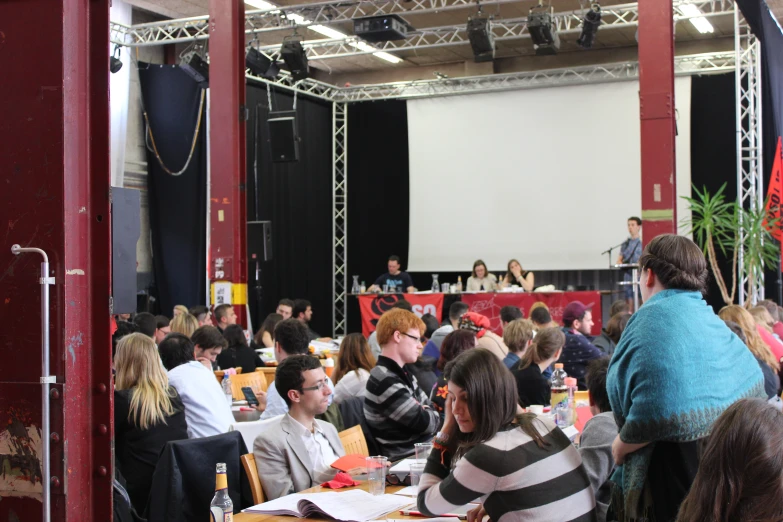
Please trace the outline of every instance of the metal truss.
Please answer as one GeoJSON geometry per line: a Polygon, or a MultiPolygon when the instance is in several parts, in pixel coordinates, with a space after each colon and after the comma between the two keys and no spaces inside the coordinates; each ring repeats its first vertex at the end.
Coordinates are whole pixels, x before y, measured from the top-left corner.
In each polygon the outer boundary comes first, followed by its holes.
{"type": "Polygon", "coordinates": [[[333,337],[345,335],[347,329],[346,324],[347,312],[347,176],[348,141],[347,103],[333,102],[332,136],[333,146],[332,169],[333,175],[333,284],[333,337]]]}
{"type": "MultiPolygon", "coordinates": [[[[763,208],[763,191],[762,108],[761,45],[758,39],[754,36],[739,10],[735,9],[735,45],[736,117],[737,193],[737,203],[749,211],[756,211],[763,208]]],[[[744,306],[747,300],[753,305],[764,298],[764,273],[763,268],[756,273],[750,273],[746,270],[744,246],[746,242],[745,231],[741,225],[738,257],[739,285],[739,304],[744,306]]],[[[742,215],[740,214],[740,226],[742,223],[742,215]]]]}

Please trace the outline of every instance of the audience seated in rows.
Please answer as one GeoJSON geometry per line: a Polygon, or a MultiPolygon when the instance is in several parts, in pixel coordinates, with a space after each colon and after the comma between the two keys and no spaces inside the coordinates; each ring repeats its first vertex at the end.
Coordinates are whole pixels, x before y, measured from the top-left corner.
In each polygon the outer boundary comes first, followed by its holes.
{"type": "Polygon", "coordinates": [[[745,308],[737,305],[729,305],[719,310],[719,317],[724,320],[729,329],[737,335],[754,356],[762,372],[764,379],[764,388],[768,399],[779,396],[780,380],[779,375],[780,365],[767,344],[761,338],[751,315],[745,308]]]}
{"type": "Polygon", "coordinates": [[[469,306],[465,303],[461,301],[456,301],[449,306],[448,321],[446,323],[434,332],[430,340],[440,349],[444,339],[449,334],[459,328],[459,321],[463,314],[469,311],[469,306]]]}
{"type": "MultiPolygon", "coordinates": [[[[477,347],[477,340],[474,332],[467,330],[456,330],[446,336],[441,347],[440,357],[437,363],[437,368],[442,372],[450,362],[467,350],[477,347]]],[[[435,409],[439,412],[441,425],[442,425],[445,415],[445,405],[448,395],[448,380],[445,375],[441,373],[437,381],[430,394],[430,399],[435,409]]]]}
{"type": "Polygon", "coordinates": [[[615,464],[612,454],[612,444],[618,434],[618,429],[616,421],[612,412],[606,388],[606,379],[609,363],[608,356],[590,361],[587,368],[586,378],[589,395],[590,410],[593,416],[584,426],[579,442],[579,451],[586,471],[596,498],[596,511],[598,522],[605,522],[607,518],[607,512],[611,497],[611,485],[609,480],[615,468],[615,464]]]}
{"type": "Polygon", "coordinates": [[[586,390],[585,375],[587,363],[592,360],[604,356],[603,352],[594,346],[590,341],[593,337],[589,337],[593,324],[591,310],[579,301],[573,301],[566,306],[563,315],[563,331],[567,338],[560,359],[556,362],[563,363],[565,371],[569,377],[577,378],[577,385],[579,390],[586,390]]]}
{"type": "Polygon", "coordinates": [[[229,325],[236,324],[237,320],[236,314],[232,306],[228,304],[221,304],[214,308],[214,316],[217,327],[221,334],[229,325]]]}
{"type": "MultiPolygon", "coordinates": [[[[301,321],[291,318],[279,322],[275,329],[275,346],[274,353],[276,361],[279,365],[290,356],[309,354],[309,340],[307,329],[301,321]]],[[[288,412],[288,406],[285,400],[278,391],[276,379],[268,388],[266,408],[260,419],[266,419],[288,412]]],[[[331,392],[334,388],[333,384],[327,375],[326,380],[331,392]]],[[[327,397],[330,405],[333,397],[331,394],[327,397]]]]}
{"type": "Polygon", "coordinates": [[[507,324],[517,319],[523,319],[524,315],[520,308],[516,306],[508,305],[507,306],[503,306],[500,310],[501,329],[504,330],[507,324]]]}
{"type": "Polygon", "coordinates": [[[170,333],[170,321],[168,317],[161,315],[155,316],[156,322],[155,342],[158,344],[170,333]]]}
{"type": "Polygon", "coordinates": [[[777,521],[783,520],[783,482],[780,477],[783,464],[783,414],[773,406],[757,399],[742,399],[729,406],[715,422],[690,491],[680,507],[676,522],[777,521]]]}
{"type": "Polygon", "coordinates": [[[467,312],[460,318],[459,325],[459,329],[468,329],[474,332],[478,341],[478,347],[486,349],[497,356],[501,361],[505,358],[509,351],[502,338],[490,330],[490,322],[487,317],[475,312],[467,312]]]}
{"type": "MultiPolygon", "coordinates": [[[[368,338],[368,342],[372,353],[376,362],[381,353],[381,347],[377,339],[377,329],[372,332],[368,338]]],[[[407,311],[412,312],[412,307],[411,303],[403,298],[400,298],[391,305],[391,309],[402,309],[407,311]]]]}
{"type": "Polygon", "coordinates": [[[188,313],[188,309],[186,306],[179,304],[180,305],[175,305],[173,309],[173,317],[177,317],[178,315],[188,313]]]}
{"type": "Polygon", "coordinates": [[[536,335],[533,342],[523,355],[517,366],[511,370],[516,381],[519,401],[520,405],[526,408],[532,405],[540,405],[545,406],[550,403],[551,389],[548,380],[543,376],[543,372],[551,366],[561,355],[565,341],[565,335],[560,328],[550,328],[541,329],[536,335]]]}
{"type": "Polygon", "coordinates": [[[182,334],[170,333],[158,347],[161,361],[168,372],[169,384],[176,389],[184,405],[189,438],[207,437],[227,432],[234,421],[230,406],[220,385],[214,377],[214,373],[203,364],[195,360],[194,353],[195,347],[193,342],[182,334]]]}
{"type": "Polygon", "coordinates": [[[114,360],[115,355],[117,350],[117,346],[120,340],[124,337],[128,335],[139,331],[138,327],[133,323],[128,321],[116,320],[116,329],[112,335],[112,359],[114,360]]]}
{"type": "Polygon", "coordinates": [[[335,385],[334,392],[334,402],[338,404],[349,397],[365,397],[366,384],[375,362],[366,339],[361,333],[350,333],[342,340],[331,377],[335,385]]]}
{"type": "MultiPolygon", "coordinates": [[[[768,343],[773,352],[783,352],[783,343],[776,333],[774,331],[774,326],[775,322],[765,306],[756,306],[749,310],[757,325],[766,332],[762,334],[764,337],[766,343],[768,338],[769,339],[768,343]]],[[[777,358],[780,360],[783,356],[782,356],[777,358]]]]}
{"type": "Polygon", "coordinates": [[[495,355],[483,349],[465,351],[447,366],[448,392],[444,425],[436,438],[419,484],[418,509],[427,517],[437,517],[471,502],[481,502],[471,513],[468,520],[481,522],[486,514],[493,521],[530,520],[594,520],[595,498],[578,452],[568,438],[551,420],[528,413],[518,414],[517,396],[513,377],[495,355]]]}
{"type": "Polygon", "coordinates": [[[133,506],[138,513],[144,513],[156,464],[165,444],[170,441],[189,438],[184,404],[174,387],[170,385],[166,372],[161,366],[157,348],[152,339],[141,333],[130,333],[119,341],[114,363],[116,368],[114,399],[114,439],[116,462],[120,471],[126,482],[126,488],[133,506]]]}
{"type": "Polygon", "coordinates": [[[421,316],[422,320],[425,324],[426,329],[422,339],[427,339],[422,353],[422,358],[431,362],[433,369],[438,360],[440,355],[438,346],[432,341],[432,337],[434,334],[440,327],[439,320],[433,315],[428,313],[421,316]]]}
{"type": "Polygon", "coordinates": [[[292,317],[303,323],[306,327],[309,336],[309,340],[330,341],[330,338],[321,337],[320,335],[311,328],[310,324],[313,314],[312,306],[309,301],[302,299],[298,299],[294,301],[294,305],[292,313],[292,317]]]}
{"type": "Polygon", "coordinates": [[[139,328],[139,332],[146,335],[154,340],[156,338],[157,324],[155,316],[146,312],[142,312],[135,315],[133,321],[135,325],[139,328]]]}
{"type": "MultiPolygon", "coordinates": [[[[405,367],[413,377],[415,377],[421,389],[429,396],[429,392],[433,387],[438,379],[435,373],[435,367],[437,363],[437,359],[429,356],[425,357],[423,353],[424,348],[429,340],[426,336],[427,327],[425,321],[425,330],[420,339],[420,344],[418,350],[419,355],[415,362],[407,364],[405,367]]],[[[424,322],[423,316],[421,321],[424,322]]]]}
{"type": "Polygon", "coordinates": [[[293,309],[295,305],[294,301],[290,299],[285,298],[280,300],[276,309],[276,313],[282,316],[283,319],[287,319],[291,318],[293,313],[293,309]]]}
{"type": "Polygon", "coordinates": [[[617,487],[612,493],[612,509],[620,521],[647,518],[664,521],[673,519],[695,476],[698,464],[700,440],[708,434],[718,416],[737,400],[746,397],[765,397],[762,372],[752,354],[703,300],[708,274],[706,261],[700,248],[687,237],[674,235],[661,235],[654,238],[645,248],[640,259],[640,292],[644,303],[630,320],[611,359],[607,379],[607,392],[619,429],[612,448],[617,469],[612,478],[617,487]]]}
{"type": "Polygon", "coordinates": [[[759,305],[764,306],[769,313],[773,321],[772,328],[773,332],[777,337],[779,339],[783,340],[783,323],[781,323],[781,317],[780,312],[781,308],[775,303],[770,300],[766,299],[759,302],[759,305]]]}
{"type": "Polygon", "coordinates": [[[257,367],[261,367],[265,366],[259,357],[253,349],[248,346],[244,331],[240,325],[228,325],[222,334],[228,346],[218,354],[216,360],[218,367],[222,369],[241,367],[243,372],[247,373],[255,371],[257,367]]]}
{"type": "Polygon", "coordinates": [[[196,318],[198,325],[197,327],[208,325],[212,325],[212,314],[210,310],[207,306],[199,305],[191,308],[189,312],[192,315],[196,318]]]}
{"type": "Polygon", "coordinates": [[[483,260],[476,260],[474,263],[471,275],[468,279],[466,285],[466,291],[471,292],[488,292],[497,291],[499,287],[496,276],[490,273],[489,272],[483,260]]]}
{"type": "Polygon", "coordinates": [[[376,332],[382,351],[367,383],[364,411],[367,423],[383,454],[393,461],[413,453],[415,443],[424,442],[430,439],[437,429],[440,419],[438,414],[432,407],[427,395],[419,386],[417,381],[405,368],[406,364],[415,362],[419,355],[420,338],[425,330],[425,324],[410,311],[399,309],[392,309],[383,314],[378,321],[376,332]]]}
{"type": "MultiPolygon", "coordinates": [[[[632,314],[628,312],[619,312],[611,317],[605,328],[603,328],[601,334],[593,339],[592,344],[600,350],[606,355],[611,356],[614,352],[616,346],[632,314]]],[[[621,304],[625,305],[624,300],[621,304]]]]}
{"type": "Polygon", "coordinates": [[[534,326],[532,322],[525,319],[519,318],[510,321],[504,328],[503,333],[503,340],[509,350],[503,361],[504,365],[511,370],[517,365],[520,359],[532,342],[534,334],[534,326]]]}
{"type": "Polygon", "coordinates": [[[291,355],[281,362],[277,369],[274,383],[286,404],[288,411],[265,426],[254,442],[254,453],[262,486],[267,499],[271,500],[315,486],[332,479],[338,471],[330,465],[345,453],[337,431],[333,425],[315,418],[326,411],[331,393],[327,378],[318,359],[309,355],[291,355]]]}
{"type": "Polygon", "coordinates": [[[630,313],[630,308],[627,302],[623,299],[617,300],[611,303],[609,311],[609,317],[612,317],[620,313],[630,313]]]}
{"type": "Polygon", "coordinates": [[[543,302],[536,302],[531,306],[529,318],[533,323],[536,330],[537,331],[544,328],[555,327],[560,327],[552,318],[548,308],[543,302]]]}
{"type": "Polygon", "coordinates": [[[201,326],[191,336],[191,340],[194,344],[194,352],[195,360],[199,362],[209,369],[214,370],[218,370],[217,358],[228,344],[226,340],[219,329],[213,326],[201,326]]]}
{"type": "Polygon", "coordinates": [[[194,315],[182,313],[174,317],[170,323],[170,332],[183,334],[187,337],[191,337],[195,331],[199,328],[199,322],[194,315]]]}
{"type": "Polygon", "coordinates": [[[278,313],[270,313],[266,317],[254,338],[255,344],[261,348],[274,348],[274,329],[278,323],[284,319],[284,317],[278,313]]]}

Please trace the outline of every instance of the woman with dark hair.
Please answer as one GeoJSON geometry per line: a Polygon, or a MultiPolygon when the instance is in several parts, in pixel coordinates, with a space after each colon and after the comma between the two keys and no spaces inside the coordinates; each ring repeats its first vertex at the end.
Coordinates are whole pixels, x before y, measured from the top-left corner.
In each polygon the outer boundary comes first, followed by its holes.
{"type": "Polygon", "coordinates": [[[478,260],[474,262],[471,276],[468,278],[467,282],[466,291],[473,292],[494,291],[498,289],[498,285],[496,277],[489,272],[483,260],[478,260]]]}
{"type": "Polygon", "coordinates": [[[559,359],[566,339],[561,328],[546,328],[539,331],[534,338],[533,343],[526,351],[516,368],[512,372],[516,382],[519,402],[521,406],[526,408],[532,405],[549,405],[551,396],[551,389],[548,380],[541,374],[559,359]]]}
{"type": "Polygon", "coordinates": [[[514,285],[518,285],[522,287],[525,292],[533,292],[535,281],[534,273],[530,271],[525,271],[517,259],[511,259],[508,263],[507,268],[507,272],[501,282],[500,287],[508,287],[514,285]]]}
{"type": "Polygon", "coordinates": [[[255,351],[248,346],[244,331],[240,325],[230,325],[223,331],[223,335],[229,346],[219,354],[216,359],[218,366],[222,369],[241,367],[243,372],[248,373],[256,370],[256,367],[264,365],[255,351]]]}
{"type": "Polygon", "coordinates": [[[592,340],[592,344],[609,356],[613,354],[622,333],[625,329],[626,325],[632,314],[628,312],[621,312],[612,316],[599,336],[592,340]]]}
{"type": "Polygon", "coordinates": [[[497,357],[483,348],[465,351],[447,366],[448,386],[444,425],[433,441],[434,445],[419,483],[418,508],[427,517],[449,513],[456,507],[481,499],[483,504],[469,513],[468,521],[481,521],[486,514],[492,521],[521,520],[537,522],[572,520],[595,521],[595,498],[578,452],[566,435],[549,420],[530,414],[518,414],[516,387],[512,376],[497,357]]]}
{"type": "Polygon", "coordinates": [[[612,495],[612,507],[619,521],[649,519],[668,522],[675,518],[680,504],[690,488],[697,471],[699,441],[709,434],[718,416],[737,400],[748,397],[765,397],[762,373],[752,354],[705,302],[702,296],[706,286],[707,264],[701,249],[687,237],[673,235],[661,235],[654,238],[645,248],[640,259],[640,292],[644,303],[630,319],[611,360],[607,381],[607,391],[619,430],[611,449],[618,468],[611,478],[617,486],[612,495]]]}
{"type": "Polygon", "coordinates": [[[368,342],[361,333],[351,333],[346,336],[341,343],[331,378],[334,384],[334,402],[338,404],[349,397],[363,397],[365,392],[367,380],[369,379],[370,373],[375,364],[368,342]]]}
{"type": "Polygon", "coordinates": [[[270,313],[265,319],[255,336],[254,339],[255,344],[259,347],[266,348],[274,348],[274,329],[277,324],[278,323],[283,320],[282,315],[275,313],[270,313]]]}
{"type": "MultiPolygon", "coordinates": [[[[444,338],[440,353],[440,357],[437,363],[437,367],[442,373],[448,363],[453,360],[462,353],[477,346],[477,340],[475,334],[469,330],[455,330],[444,338]]],[[[442,423],[445,413],[445,403],[448,393],[448,382],[445,375],[441,374],[438,379],[430,394],[430,400],[433,404],[436,410],[440,412],[442,423]]]]}
{"type": "Polygon", "coordinates": [[[721,415],[715,423],[692,486],[679,511],[677,522],[774,521],[783,521],[783,414],[772,405],[757,399],[744,399],[733,404],[721,415]]]}

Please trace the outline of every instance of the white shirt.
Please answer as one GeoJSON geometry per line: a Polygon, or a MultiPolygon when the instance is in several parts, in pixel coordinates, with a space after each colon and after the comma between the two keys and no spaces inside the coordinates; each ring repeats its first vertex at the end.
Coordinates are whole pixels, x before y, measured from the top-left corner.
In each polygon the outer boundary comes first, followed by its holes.
{"type": "MultiPolygon", "coordinates": [[[[265,410],[260,417],[260,420],[264,420],[279,415],[287,413],[289,409],[287,404],[277,390],[274,382],[267,388],[267,405],[265,410]]],[[[330,378],[326,375],[326,380],[329,387],[333,392],[335,387],[330,378]]],[[[329,396],[328,403],[330,406],[334,398],[334,394],[329,396]]]]}
{"type": "Polygon", "coordinates": [[[330,465],[339,458],[323,432],[316,422],[312,424],[313,432],[289,415],[292,421],[292,426],[296,429],[304,444],[313,467],[315,482],[320,483],[334,479],[336,472],[330,465]]]}
{"type": "Polygon", "coordinates": [[[371,374],[366,369],[358,369],[358,376],[356,371],[350,371],[342,377],[335,387],[334,392],[334,401],[338,404],[344,400],[353,397],[364,397],[366,389],[366,384],[371,374]]]}
{"type": "Polygon", "coordinates": [[[189,438],[198,438],[212,436],[227,433],[230,426],[234,421],[230,406],[222,389],[212,372],[199,362],[191,361],[174,368],[168,372],[169,384],[177,390],[184,404],[189,438]]]}

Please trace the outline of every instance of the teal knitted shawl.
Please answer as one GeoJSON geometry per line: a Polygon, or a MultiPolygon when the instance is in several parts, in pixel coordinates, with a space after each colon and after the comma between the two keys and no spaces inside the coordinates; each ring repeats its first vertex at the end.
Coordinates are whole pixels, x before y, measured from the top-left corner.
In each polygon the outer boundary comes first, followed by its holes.
{"type": "MultiPolygon", "coordinates": [[[[761,370],[753,355],[740,339],[731,331],[706,303],[699,292],[682,290],[663,290],[651,297],[630,319],[611,360],[607,380],[607,392],[619,429],[620,439],[627,443],[639,443],[660,441],[686,442],[708,437],[715,419],[732,403],[743,397],[765,397],[761,370]]],[[[655,444],[651,444],[626,457],[625,464],[617,469],[611,480],[622,493],[622,505],[614,505],[620,520],[633,520],[648,516],[645,504],[656,499],[642,498],[649,461],[655,444]]]]}

